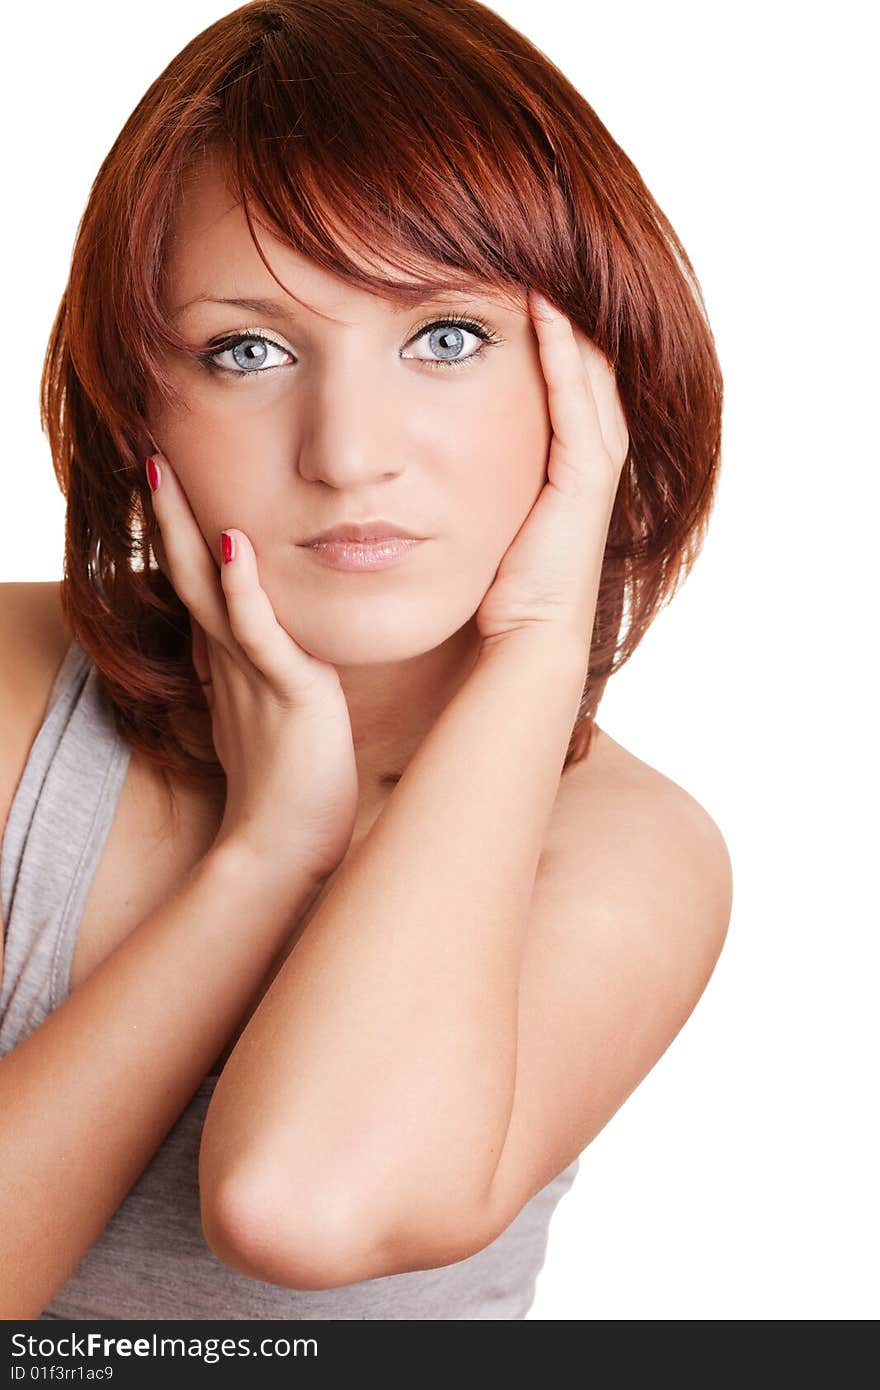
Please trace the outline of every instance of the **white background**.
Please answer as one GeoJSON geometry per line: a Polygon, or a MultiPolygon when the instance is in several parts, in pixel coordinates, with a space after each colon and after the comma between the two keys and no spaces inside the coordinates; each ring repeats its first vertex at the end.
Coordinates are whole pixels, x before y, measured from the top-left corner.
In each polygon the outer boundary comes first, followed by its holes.
{"type": "MultiPolygon", "coordinates": [[[[540,1319],[861,1319],[877,1317],[876,1086],[877,941],[876,880],[876,591],[870,553],[876,554],[877,221],[868,191],[876,181],[876,121],[866,4],[715,4],[618,0],[612,6],[553,0],[501,0],[493,6],[564,69],[632,159],[684,242],[702,285],[725,377],[724,457],[720,490],[706,546],[689,580],[606,691],[598,721],[614,738],[688,789],[721,825],[735,866],[735,905],[728,941],[710,985],[678,1039],[582,1157],[577,1183],[557,1209],[532,1317],[540,1319]]],[[[61,578],[64,512],[38,419],[38,374],[80,216],[99,164],[142,92],[186,41],[233,6],[218,0],[176,0],[135,7],[108,0],[14,6],[7,17],[2,152],[8,193],[1,235],[7,356],[0,376],[5,434],[0,465],[0,580],[61,578]]]]}

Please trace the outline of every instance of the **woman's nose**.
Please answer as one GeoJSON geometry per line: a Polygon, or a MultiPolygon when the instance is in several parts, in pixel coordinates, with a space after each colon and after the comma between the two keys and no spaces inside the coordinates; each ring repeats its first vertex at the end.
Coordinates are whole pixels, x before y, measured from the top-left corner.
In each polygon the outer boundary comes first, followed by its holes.
{"type": "Polygon", "coordinates": [[[354,371],[351,363],[324,369],[310,386],[308,404],[301,420],[300,474],[308,480],[323,480],[337,487],[396,475],[404,466],[404,442],[402,437],[400,412],[395,409],[394,392],[387,379],[380,381],[378,372],[354,371]]]}

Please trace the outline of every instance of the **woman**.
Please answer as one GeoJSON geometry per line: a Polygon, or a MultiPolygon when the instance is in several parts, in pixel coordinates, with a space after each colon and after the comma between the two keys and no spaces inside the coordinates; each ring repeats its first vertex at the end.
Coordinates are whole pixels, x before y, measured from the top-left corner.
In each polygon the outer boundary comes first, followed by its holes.
{"type": "MultiPolygon", "coordinates": [[[[67,505],[65,567],[40,671],[5,691],[7,796],[0,877],[5,935],[0,1030],[3,1315],[50,1318],[525,1318],[553,1213],[589,1143],[668,1046],[700,997],[722,946],[730,911],[730,864],[719,828],[684,790],[629,753],[594,724],[601,693],[695,560],[711,506],[719,457],[722,378],[687,254],[631,164],[580,95],[535,47],[475,0],[266,0],[228,14],[184,48],[138,104],[97,174],[43,371],[43,417],[67,505]]],[[[5,667],[21,661],[27,605],[19,594],[2,615],[5,667]]]]}

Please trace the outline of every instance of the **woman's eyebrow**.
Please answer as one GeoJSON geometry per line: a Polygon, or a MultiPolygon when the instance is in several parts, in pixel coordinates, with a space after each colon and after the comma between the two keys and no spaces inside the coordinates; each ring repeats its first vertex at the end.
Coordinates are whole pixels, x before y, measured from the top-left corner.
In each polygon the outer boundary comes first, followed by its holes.
{"type": "Polygon", "coordinates": [[[200,294],[174,310],[171,318],[175,319],[193,304],[204,302],[231,305],[245,309],[251,312],[267,316],[284,317],[291,311],[279,302],[260,298],[222,298],[207,294],[200,294]]]}
{"type": "MultiPolygon", "coordinates": [[[[194,304],[203,302],[234,306],[262,316],[284,318],[302,307],[292,300],[289,305],[280,301],[261,298],[242,298],[220,297],[205,293],[194,297],[173,311],[173,320],[194,304]]],[[[411,295],[404,295],[402,304],[398,312],[406,312],[422,305],[439,305],[444,302],[489,297],[454,289],[442,289],[435,292],[419,287],[414,289],[411,295]]]]}

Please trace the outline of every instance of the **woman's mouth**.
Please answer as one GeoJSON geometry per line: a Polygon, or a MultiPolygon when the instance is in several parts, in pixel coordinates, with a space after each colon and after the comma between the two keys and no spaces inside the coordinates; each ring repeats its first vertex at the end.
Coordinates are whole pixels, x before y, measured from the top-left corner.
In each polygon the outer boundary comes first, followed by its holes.
{"type": "Polygon", "coordinates": [[[407,537],[389,536],[377,540],[360,542],[339,540],[315,542],[305,547],[323,565],[339,570],[354,571],[367,571],[387,568],[403,558],[409,551],[423,543],[421,539],[407,537]]]}

